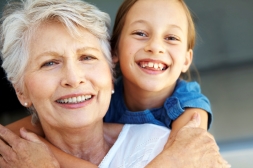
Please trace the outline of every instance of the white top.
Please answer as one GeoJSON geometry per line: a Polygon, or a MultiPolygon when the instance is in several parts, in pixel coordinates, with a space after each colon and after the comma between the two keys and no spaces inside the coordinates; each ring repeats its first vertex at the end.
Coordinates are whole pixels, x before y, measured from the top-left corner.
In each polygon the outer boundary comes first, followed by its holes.
{"type": "Polygon", "coordinates": [[[100,164],[98,168],[143,168],[161,152],[168,139],[170,132],[168,128],[151,124],[134,124],[128,125],[130,124],[125,124],[116,142],[111,148],[100,164]]]}

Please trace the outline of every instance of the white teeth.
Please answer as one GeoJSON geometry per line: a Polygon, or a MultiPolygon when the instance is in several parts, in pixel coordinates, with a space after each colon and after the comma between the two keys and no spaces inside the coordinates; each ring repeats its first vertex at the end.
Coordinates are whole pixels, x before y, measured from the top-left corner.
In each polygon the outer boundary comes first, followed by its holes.
{"type": "Polygon", "coordinates": [[[159,65],[158,65],[161,70],[163,69],[163,66],[160,62],[159,65]]]}
{"type": "Polygon", "coordinates": [[[147,67],[161,70],[165,70],[166,68],[164,64],[160,63],[146,62],[141,62],[140,65],[142,68],[146,68],[147,67]]]}
{"type": "Polygon", "coordinates": [[[72,102],[72,104],[77,103],[84,102],[84,101],[89,99],[93,96],[89,95],[81,95],[83,96],[74,97],[66,99],[61,99],[56,101],[59,103],[65,104],[64,103],[66,104],[69,103],[71,104],[72,102]]]}
{"type": "Polygon", "coordinates": [[[156,69],[158,68],[158,64],[156,62],[154,65],[155,70],[156,69]]]}
{"type": "Polygon", "coordinates": [[[154,65],[154,63],[150,62],[148,63],[148,67],[152,68],[154,65]]]}
{"type": "Polygon", "coordinates": [[[80,102],[82,98],[80,97],[82,96],[78,96],[77,99],[78,102],[80,102]]]}
{"type": "Polygon", "coordinates": [[[77,99],[76,97],[73,97],[72,100],[73,103],[76,103],[77,99]]]}
{"type": "Polygon", "coordinates": [[[85,98],[86,100],[91,98],[91,95],[86,95],[85,98]]]}

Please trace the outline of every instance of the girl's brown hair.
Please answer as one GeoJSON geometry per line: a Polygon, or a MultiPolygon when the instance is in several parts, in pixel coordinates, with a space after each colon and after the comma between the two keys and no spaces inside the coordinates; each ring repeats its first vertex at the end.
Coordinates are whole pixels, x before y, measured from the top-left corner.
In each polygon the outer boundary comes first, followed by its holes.
{"type": "MultiPolygon", "coordinates": [[[[118,10],[115,20],[112,34],[111,39],[111,44],[112,54],[113,58],[116,54],[117,56],[117,49],[120,38],[121,32],[123,28],[126,18],[126,17],[128,13],[131,8],[138,0],[124,0],[119,9],[118,10]]],[[[195,45],[195,41],[196,35],[195,28],[191,13],[183,0],[175,0],[181,3],[183,8],[184,8],[188,23],[188,44],[187,49],[193,49],[195,45]]],[[[185,73],[183,75],[182,73],[180,77],[189,80],[191,79],[190,71],[189,70],[185,73]]],[[[119,65],[116,65],[116,74],[119,75],[120,75],[119,70],[119,65]]]]}

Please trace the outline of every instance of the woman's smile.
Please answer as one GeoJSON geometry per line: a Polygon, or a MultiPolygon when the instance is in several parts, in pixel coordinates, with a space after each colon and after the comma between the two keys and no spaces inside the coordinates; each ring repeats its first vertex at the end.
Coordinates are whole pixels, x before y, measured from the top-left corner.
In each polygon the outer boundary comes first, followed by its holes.
{"type": "Polygon", "coordinates": [[[92,98],[92,95],[79,95],[81,96],[77,96],[66,98],[64,98],[56,100],[57,103],[66,104],[75,104],[83,102],[88,100],[92,98]]]}

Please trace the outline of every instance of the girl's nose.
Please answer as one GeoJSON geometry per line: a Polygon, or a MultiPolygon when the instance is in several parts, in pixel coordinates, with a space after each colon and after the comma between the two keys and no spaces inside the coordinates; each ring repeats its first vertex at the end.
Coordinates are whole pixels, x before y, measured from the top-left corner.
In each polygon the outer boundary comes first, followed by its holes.
{"type": "Polygon", "coordinates": [[[163,39],[161,39],[153,37],[154,38],[149,39],[147,43],[146,44],[145,49],[144,47],[145,52],[149,52],[155,55],[159,54],[163,54],[165,51],[163,39]]]}

